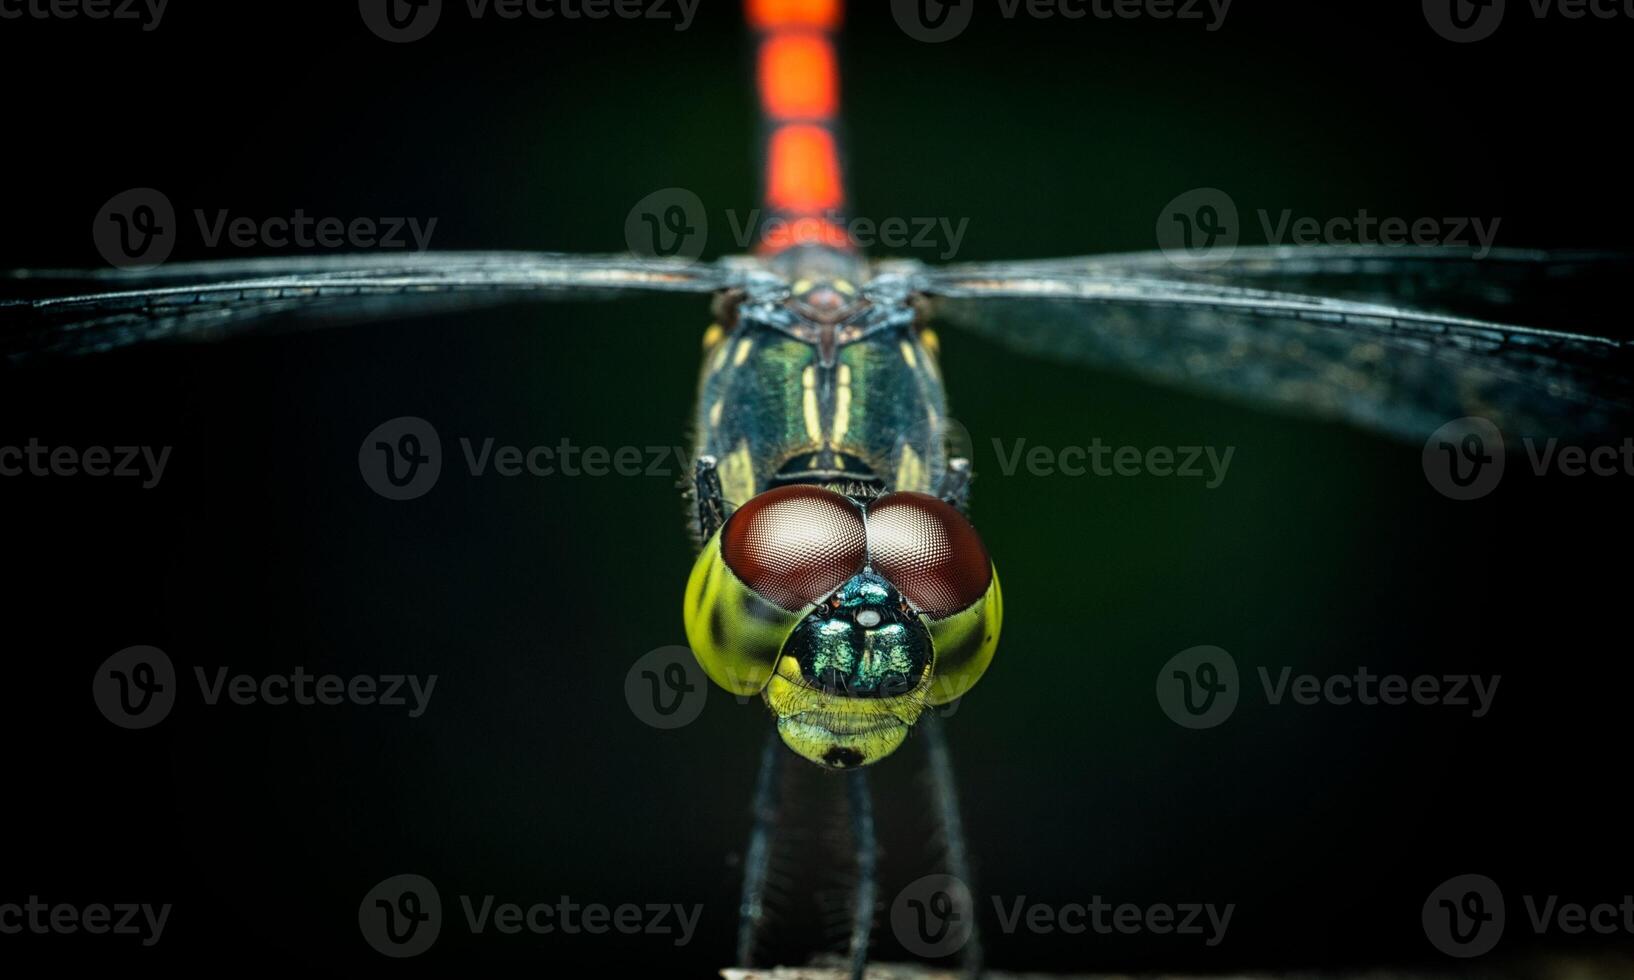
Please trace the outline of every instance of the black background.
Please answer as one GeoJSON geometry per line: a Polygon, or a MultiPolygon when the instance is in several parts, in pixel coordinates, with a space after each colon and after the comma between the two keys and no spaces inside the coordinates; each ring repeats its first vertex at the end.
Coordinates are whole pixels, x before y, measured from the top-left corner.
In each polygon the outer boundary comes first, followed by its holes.
{"type": "MultiPolygon", "coordinates": [[[[667,975],[704,976],[730,960],[739,854],[765,712],[713,692],[699,721],[674,733],[649,729],[624,705],[625,672],[645,651],[683,641],[678,602],[691,559],[674,478],[472,478],[453,448],[461,436],[519,445],[685,445],[705,305],[692,298],[497,311],[34,366],[0,375],[0,445],[172,445],[160,487],[82,478],[1,478],[8,632],[0,706],[6,765],[0,901],[175,903],[165,938],[151,950],[119,937],[0,935],[0,962],[111,958],[341,974],[385,962],[358,935],[357,903],[381,879],[411,871],[436,882],[451,913],[460,893],[520,902],[703,903],[699,936],[679,950],[665,936],[469,936],[452,913],[435,948],[400,969],[442,971],[456,964],[663,966],[667,975]],[[438,673],[430,709],[206,707],[190,682],[194,666],[240,672],[438,673]],[[88,694],[95,665],[139,642],[165,648],[185,678],[180,704],[157,729],[129,733],[104,721],[88,694]],[[402,414],[432,420],[448,450],[443,480],[419,501],[386,502],[359,479],[359,440],[402,414]]],[[[1520,454],[1493,495],[1463,504],[1437,496],[1420,471],[1420,447],[1018,357],[948,332],[943,359],[954,409],[978,444],[975,516],[1005,578],[1008,618],[998,661],[948,722],[982,891],[1010,902],[1236,902],[1231,932],[1217,949],[1180,937],[1004,934],[983,900],[992,963],[1020,969],[1234,969],[1438,961],[1418,923],[1423,897],[1453,873],[1490,874],[1512,901],[1502,952],[1594,946],[1578,936],[1528,937],[1520,894],[1615,902],[1627,893],[1627,477],[1532,476],[1520,454]],[[1457,709],[1245,705],[1218,730],[1182,731],[1157,710],[1152,683],[1162,662],[1197,643],[1224,646],[1244,669],[1502,674],[1493,714],[1475,721],[1457,709]],[[1003,476],[991,440],[1061,446],[1236,446],[1227,481],[1003,476]]],[[[1626,59],[1634,23],[1510,17],[1494,39],[1459,47],[1431,33],[1417,5],[1237,3],[1218,33],[1187,23],[1005,20],[982,4],[970,32],[943,46],[910,41],[881,4],[855,5],[842,52],[853,198],[859,215],[969,219],[961,261],[1151,248],[1163,204],[1190,187],[1220,186],[1249,214],[1501,217],[1500,245],[1545,247],[1626,245],[1626,59]]],[[[0,21],[0,82],[6,94],[2,266],[96,266],[91,219],[117,191],[159,187],[181,211],[438,218],[434,247],[619,251],[629,207],[660,187],[694,188],[710,209],[712,254],[734,253],[726,212],[753,208],[756,181],[747,45],[735,4],[706,3],[689,31],[661,22],[475,22],[456,4],[430,39],[397,47],[368,34],[351,3],[245,5],[173,0],[162,25],[0,21]]],[[[885,897],[927,869],[914,744],[873,772],[888,844],[885,897]]],[[[174,258],[230,258],[187,227],[174,258]]],[[[882,916],[878,953],[902,957],[882,916]]]]}

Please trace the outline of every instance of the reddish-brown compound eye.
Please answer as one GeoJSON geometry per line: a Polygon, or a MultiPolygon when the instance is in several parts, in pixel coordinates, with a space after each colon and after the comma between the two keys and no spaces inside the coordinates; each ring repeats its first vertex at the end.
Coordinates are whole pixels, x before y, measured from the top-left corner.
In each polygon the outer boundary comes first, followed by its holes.
{"type": "Polygon", "coordinates": [[[790,611],[824,600],[849,578],[863,569],[866,559],[866,532],[860,513],[848,497],[817,487],[798,485],[771,490],[755,496],[734,513],[721,532],[722,555],[726,565],[756,593],[790,611]]]}
{"type": "Polygon", "coordinates": [[[869,551],[874,570],[891,582],[914,607],[935,619],[951,615],[972,606],[986,593],[992,578],[991,560],[975,528],[953,507],[935,496],[911,492],[896,492],[880,498],[869,507],[867,517],[869,551]]]}

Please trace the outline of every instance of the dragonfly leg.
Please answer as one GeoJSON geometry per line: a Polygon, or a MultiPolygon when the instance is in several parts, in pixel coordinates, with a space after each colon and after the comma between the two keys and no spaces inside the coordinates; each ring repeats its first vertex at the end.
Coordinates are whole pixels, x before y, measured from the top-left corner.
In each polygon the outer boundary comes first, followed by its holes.
{"type": "Polygon", "coordinates": [[[697,510],[696,515],[700,543],[707,541],[725,521],[725,504],[716,461],[713,456],[704,455],[698,457],[694,465],[694,494],[697,510]]]}
{"type": "Polygon", "coordinates": [[[854,894],[853,919],[850,943],[850,980],[863,980],[865,972],[877,896],[877,845],[871,796],[865,770],[859,769],[849,773],[848,790],[857,875],[854,894]]]}
{"type": "MultiPolygon", "coordinates": [[[[973,896],[975,887],[962,823],[950,754],[941,720],[933,711],[926,711],[920,723],[926,743],[933,804],[946,849],[947,873],[964,884],[973,896]]],[[[970,980],[980,977],[983,966],[983,953],[974,906],[966,912],[972,917],[969,937],[960,951],[964,976],[970,980]]]]}
{"type": "Polygon", "coordinates": [[[960,456],[950,459],[938,490],[938,496],[943,500],[963,513],[967,512],[970,482],[972,477],[971,461],[960,456]]]}
{"type": "Polygon", "coordinates": [[[744,871],[737,942],[737,961],[740,967],[752,968],[755,944],[764,915],[765,893],[772,848],[772,839],[779,816],[779,778],[783,754],[776,728],[771,728],[764,746],[755,786],[753,809],[753,824],[744,859],[744,871]]]}

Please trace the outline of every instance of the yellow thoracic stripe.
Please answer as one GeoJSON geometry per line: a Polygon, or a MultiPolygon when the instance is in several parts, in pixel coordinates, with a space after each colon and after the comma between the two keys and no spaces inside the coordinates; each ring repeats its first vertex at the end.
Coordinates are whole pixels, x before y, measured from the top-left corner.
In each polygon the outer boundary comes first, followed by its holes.
{"type": "Polygon", "coordinates": [[[834,408],[834,415],[831,427],[831,444],[837,447],[842,444],[849,430],[852,395],[851,378],[851,368],[849,364],[842,363],[837,366],[834,408]]]}
{"type": "Polygon", "coordinates": [[[817,369],[815,365],[808,365],[803,369],[802,376],[803,395],[802,399],[803,419],[807,437],[813,444],[819,445],[823,444],[823,438],[818,398],[817,369]]]}

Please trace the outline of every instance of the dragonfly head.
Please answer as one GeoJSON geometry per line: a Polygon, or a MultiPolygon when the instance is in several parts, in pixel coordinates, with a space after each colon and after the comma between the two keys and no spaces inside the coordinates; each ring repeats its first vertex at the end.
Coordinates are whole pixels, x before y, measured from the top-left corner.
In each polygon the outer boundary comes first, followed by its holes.
{"type": "Polygon", "coordinates": [[[998,581],[984,545],[965,517],[942,499],[897,491],[864,502],[822,486],[794,485],[768,490],[741,506],[703,548],[688,584],[685,613],[689,641],[703,668],[715,682],[736,694],[760,693],[777,717],[778,731],[791,750],[826,768],[851,768],[875,762],[897,749],[926,707],[956,700],[982,676],[995,650],[1003,611],[998,581]]]}

